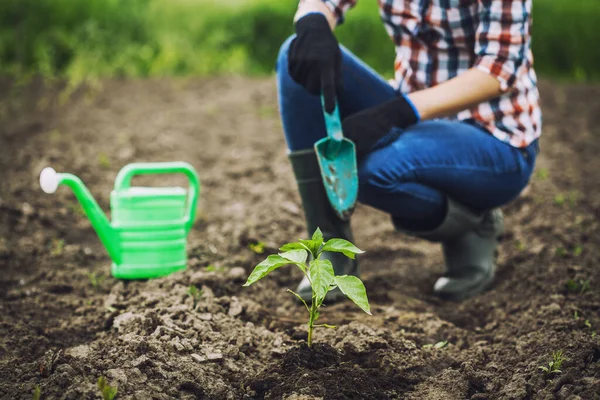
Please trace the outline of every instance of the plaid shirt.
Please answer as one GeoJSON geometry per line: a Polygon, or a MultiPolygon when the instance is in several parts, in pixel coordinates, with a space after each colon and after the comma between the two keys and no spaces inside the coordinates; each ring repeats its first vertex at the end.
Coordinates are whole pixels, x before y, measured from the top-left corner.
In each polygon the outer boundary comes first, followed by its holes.
{"type": "MultiPolygon", "coordinates": [[[[517,147],[525,147],[541,135],[542,118],[531,49],[531,14],[532,0],[378,0],[382,20],[396,47],[395,76],[395,87],[404,93],[426,88],[455,77],[470,68],[475,67],[495,77],[500,82],[503,93],[496,98],[459,113],[453,118],[477,122],[499,139],[517,147]]],[[[338,23],[342,23],[346,11],[355,5],[357,0],[322,0],[338,18],[338,23]]]]}

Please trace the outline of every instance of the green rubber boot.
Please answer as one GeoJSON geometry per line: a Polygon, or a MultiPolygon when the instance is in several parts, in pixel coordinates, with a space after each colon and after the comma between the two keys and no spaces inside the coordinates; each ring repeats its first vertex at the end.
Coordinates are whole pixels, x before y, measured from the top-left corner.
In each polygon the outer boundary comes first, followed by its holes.
{"type": "Polygon", "coordinates": [[[442,298],[450,300],[462,300],[485,291],[493,282],[496,268],[495,262],[496,252],[500,237],[504,231],[503,213],[498,209],[494,209],[481,214],[475,214],[464,206],[449,198],[448,197],[446,217],[440,226],[431,232],[409,232],[396,225],[396,229],[407,234],[434,242],[441,242],[446,266],[446,273],[438,279],[433,288],[434,293],[442,298]]]}
{"type": "MultiPolygon", "coordinates": [[[[350,222],[341,220],[331,206],[327,197],[323,183],[315,151],[311,149],[290,152],[289,157],[296,180],[304,211],[309,238],[318,226],[321,230],[325,241],[332,238],[340,238],[353,242],[353,237],[350,222]]],[[[321,254],[321,259],[331,260],[336,275],[350,275],[359,276],[358,262],[348,258],[341,253],[328,252],[321,254]]],[[[301,298],[308,302],[312,300],[312,290],[309,282],[305,276],[296,289],[301,298]]],[[[337,287],[326,295],[326,301],[333,302],[339,300],[345,296],[337,287]]]]}

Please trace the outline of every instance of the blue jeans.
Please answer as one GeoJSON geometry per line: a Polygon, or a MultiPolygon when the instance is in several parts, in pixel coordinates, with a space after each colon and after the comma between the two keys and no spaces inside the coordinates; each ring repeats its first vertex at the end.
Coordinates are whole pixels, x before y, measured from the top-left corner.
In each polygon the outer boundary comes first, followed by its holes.
{"type": "MultiPolygon", "coordinates": [[[[430,230],[441,224],[446,213],[446,200],[448,196],[477,212],[481,212],[504,205],[518,197],[530,180],[539,148],[537,141],[523,149],[518,149],[495,138],[487,131],[473,123],[442,119],[419,122],[404,130],[398,130],[390,142],[369,154],[359,165],[359,202],[391,214],[396,224],[408,230],[430,230]]],[[[288,38],[281,48],[276,66],[279,106],[285,137],[290,151],[312,148],[314,143],[326,135],[320,98],[310,94],[292,80],[288,73],[287,52],[292,38],[288,38]]],[[[344,89],[337,100],[342,118],[400,95],[394,88],[373,70],[342,46],[342,70],[344,89]]]]}

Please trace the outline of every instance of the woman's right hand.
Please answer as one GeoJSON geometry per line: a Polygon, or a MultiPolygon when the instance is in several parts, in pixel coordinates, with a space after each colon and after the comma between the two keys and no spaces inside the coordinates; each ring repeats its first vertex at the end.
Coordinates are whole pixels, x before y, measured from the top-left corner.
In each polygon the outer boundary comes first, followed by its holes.
{"type": "Polygon", "coordinates": [[[297,20],[295,24],[296,35],[290,46],[288,56],[288,71],[293,80],[303,87],[310,93],[314,95],[324,94],[325,110],[329,113],[333,112],[336,102],[336,94],[340,92],[342,88],[341,63],[341,53],[338,42],[333,33],[326,17],[320,13],[310,13],[297,20]]]}

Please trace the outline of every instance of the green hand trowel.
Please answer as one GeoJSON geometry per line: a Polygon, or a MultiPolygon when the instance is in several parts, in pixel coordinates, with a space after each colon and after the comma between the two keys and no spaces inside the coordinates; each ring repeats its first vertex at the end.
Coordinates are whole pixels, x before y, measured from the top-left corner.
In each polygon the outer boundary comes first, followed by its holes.
{"type": "Polygon", "coordinates": [[[357,200],[358,190],[358,180],[356,152],[354,143],[343,136],[341,120],[339,114],[338,104],[330,115],[324,108],[324,100],[322,96],[323,112],[328,136],[318,141],[314,145],[328,199],[336,213],[343,220],[348,220],[352,214],[357,200]]]}

